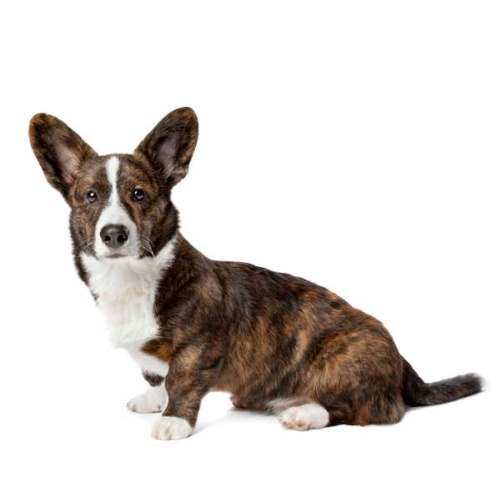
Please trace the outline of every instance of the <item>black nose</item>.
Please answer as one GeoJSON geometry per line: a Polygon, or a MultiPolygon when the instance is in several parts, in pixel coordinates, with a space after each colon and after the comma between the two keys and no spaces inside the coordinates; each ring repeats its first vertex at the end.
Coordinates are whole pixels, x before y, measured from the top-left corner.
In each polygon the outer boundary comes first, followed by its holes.
{"type": "Polygon", "coordinates": [[[121,247],[128,239],[128,232],[127,228],[123,225],[115,224],[109,224],[104,226],[100,232],[100,236],[103,242],[109,247],[115,249],[121,247]]]}

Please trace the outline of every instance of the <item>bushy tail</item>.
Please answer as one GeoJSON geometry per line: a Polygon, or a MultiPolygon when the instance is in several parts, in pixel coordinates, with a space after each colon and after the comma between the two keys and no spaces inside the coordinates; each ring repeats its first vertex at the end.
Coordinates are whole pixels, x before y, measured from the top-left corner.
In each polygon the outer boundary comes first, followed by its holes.
{"type": "Polygon", "coordinates": [[[404,366],[403,389],[403,397],[407,405],[412,406],[424,406],[444,403],[475,394],[482,390],[482,380],[477,374],[467,374],[431,383],[425,383],[418,375],[409,363],[403,359],[404,366]]]}

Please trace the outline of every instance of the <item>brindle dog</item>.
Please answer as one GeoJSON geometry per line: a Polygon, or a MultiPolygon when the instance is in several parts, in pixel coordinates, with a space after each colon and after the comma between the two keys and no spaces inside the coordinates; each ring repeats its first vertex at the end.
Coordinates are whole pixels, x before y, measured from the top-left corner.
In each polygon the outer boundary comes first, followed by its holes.
{"type": "Polygon", "coordinates": [[[184,438],[193,432],[202,398],[210,389],[231,392],[236,407],[276,412],[287,428],[303,430],[338,424],[382,424],[399,422],[408,406],[430,405],[448,402],[481,391],[480,379],[472,373],[427,385],[400,354],[383,323],[353,307],[335,294],[303,279],[247,264],[210,260],[188,243],[179,232],[178,213],[171,200],[171,189],[186,175],[198,134],[197,118],[190,108],[181,108],[164,117],[131,155],[100,156],[59,119],[42,113],[33,117],[30,127],[31,145],[50,184],[60,191],[71,208],[70,225],[75,261],[80,276],[89,287],[106,318],[113,342],[129,350],[153,388],[128,403],[131,410],[148,412],[163,410],[153,429],[153,436],[160,439],[184,438]]]}

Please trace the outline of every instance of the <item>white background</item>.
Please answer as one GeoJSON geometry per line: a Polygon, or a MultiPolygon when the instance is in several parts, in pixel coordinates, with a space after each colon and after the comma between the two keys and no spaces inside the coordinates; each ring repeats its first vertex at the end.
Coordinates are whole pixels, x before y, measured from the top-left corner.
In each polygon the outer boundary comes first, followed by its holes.
{"type": "Polygon", "coordinates": [[[4,2],[0,11],[1,243],[1,410],[0,414],[1,496],[6,499],[191,498],[497,498],[498,446],[499,249],[500,19],[498,1],[293,2],[52,2],[4,2]],[[153,417],[128,414],[124,403],[146,386],[127,354],[110,348],[98,309],[73,269],[67,220],[69,211],[60,195],[49,187],[29,147],[27,128],[30,115],[43,110],[64,119],[100,153],[129,152],[160,118],[175,107],[193,106],[200,119],[200,140],[187,178],[175,190],[174,199],[181,212],[184,236],[211,258],[249,261],[269,268],[297,274],[329,287],[352,303],[385,321],[403,353],[427,381],[475,370],[488,379],[488,390],[479,396],[442,406],[410,411],[400,425],[359,428],[342,426],[304,433],[283,430],[274,417],[231,411],[227,395],[213,394],[204,400],[196,433],[184,442],[155,442],[148,437],[153,417]]]}

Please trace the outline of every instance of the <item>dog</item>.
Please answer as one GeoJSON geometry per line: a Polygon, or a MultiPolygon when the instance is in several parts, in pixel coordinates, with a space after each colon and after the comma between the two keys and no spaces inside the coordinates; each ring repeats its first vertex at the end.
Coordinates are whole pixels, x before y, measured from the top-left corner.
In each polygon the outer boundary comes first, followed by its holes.
{"type": "Polygon", "coordinates": [[[303,279],[243,263],[212,261],[199,252],[180,234],[178,212],[171,200],[171,190],[186,175],[198,138],[198,120],[192,108],[180,108],[165,116],[131,154],[99,155],[59,118],[39,113],[31,119],[29,132],[32,148],[49,183],[61,193],[71,209],[70,224],[74,260],[80,277],[89,288],[104,317],[112,344],[127,350],[140,367],[151,388],[128,402],[129,410],[144,413],[162,412],[153,425],[152,436],[159,440],[181,439],[192,435],[203,396],[212,390],[230,392],[234,407],[275,413],[287,429],[308,430],[339,424],[366,425],[400,422],[408,406],[435,405],[481,392],[481,379],[474,373],[426,384],[399,352],[383,323],[350,305],[336,294],[303,279]]]}

